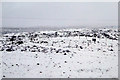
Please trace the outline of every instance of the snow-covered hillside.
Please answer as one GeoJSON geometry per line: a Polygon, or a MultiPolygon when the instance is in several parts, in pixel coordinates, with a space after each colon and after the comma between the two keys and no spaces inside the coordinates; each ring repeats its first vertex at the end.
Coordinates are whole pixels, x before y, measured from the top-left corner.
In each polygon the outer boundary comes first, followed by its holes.
{"type": "Polygon", "coordinates": [[[1,47],[0,45],[0,50],[3,54],[2,53],[3,63],[3,78],[117,78],[118,76],[118,33],[117,29],[69,29],[64,29],[66,30],[50,31],[30,32],[14,33],[8,34],[4,34],[2,40],[0,41],[1,47]]]}

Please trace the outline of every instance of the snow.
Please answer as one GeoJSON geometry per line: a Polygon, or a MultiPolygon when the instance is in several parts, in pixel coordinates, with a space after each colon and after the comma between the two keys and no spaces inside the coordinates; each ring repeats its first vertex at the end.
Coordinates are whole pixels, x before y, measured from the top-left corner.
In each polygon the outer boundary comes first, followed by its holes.
{"type": "MultiPolygon", "coordinates": [[[[37,34],[37,36],[33,38],[35,40],[31,40],[30,33],[25,32],[25,33],[10,34],[6,34],[2,37],[4,38],[3,43],[5,44],[3,48],[4,48],[2,56],[3,65],[2,69],[3,73],[3,78],[118,78],[118,40],[114,40],[107,38],[103,36],[105,38],[97,38],[96,36],[96,43],[91,40],[95,37],[75,36],[64,36],[67,35],[66,31],[70,31],[72,33],[70,34],[75,34],[74,31],[80,31],[82,33],[86,34],[89,32],[93,35],[92,30],[86,29],[87,30],[77,29],[70,29],[72,30],[68,30],[50,31],[44,31],[31,33],[31,35],[33,35],[37,34]],[[16,39],[14,43],[14,40],[12,45],[8,38],[9,37],[5,37],[6,35],[10,36],[14,35],[18,36],[21,35],[25,35],[25,37],[21,40],[25,43],[17,45],[16,41],[20,41],[16,39]],[[46,37],[46,35],[41,35],[44,33],[53,34],[57,31],[59,35],[62,35],[62,37],[59,36],[55,37],[46,37]],[[8,47],[8,46],[12,46],[14,50],[15,51],[6,51],[8,47]],[[44,43],[41,42],[44,41],[44,43]],[[26,49],[26,50],[23,49],[27,48],[26,49]]],[[[118,33],[113,31],[113,36],[117,34],[118,33]]],[[[106,29],[106,30],[102,30],[103,32],[107,30],[109,29],[106,29]]],[[[78,34],[77,32],[75,33],[78,34]]]]}
{"type": "MultiPolygon", "coordinates": [[[[2,79],[2,51],[0,54],[0,79],[2,79]]],[[[2,45],[1,41],[0,44],[1,45],[2,45]]],[[[1,36],[0,39],[2,39],[1,36]]]]}
{"type": "Polygon", "coordinates": [[[2,54],[0,54],[0,79],[2,79],[2,54]]]}

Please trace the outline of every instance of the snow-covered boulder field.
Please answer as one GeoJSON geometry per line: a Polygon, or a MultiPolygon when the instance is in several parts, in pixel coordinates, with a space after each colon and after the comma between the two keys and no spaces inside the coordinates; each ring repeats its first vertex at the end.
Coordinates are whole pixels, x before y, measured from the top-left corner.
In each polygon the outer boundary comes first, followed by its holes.
{"type": "Polygon", "coordinates": [[[4,34],[1,40],[0,41],[0,50],[2,53],[2,74],[3,78],[117,78],[118,76],[118,33],[117,29],[69,29],[65,29],[66,30],[50,31],[30,32],[28,32],[4,34]]]}
{"type": "MultiPolygon", "coordinates": [[[[0,53],[0,79],[2,79],[2,53],[0,53]]],[[[0,43],[0,45],[1,45],[1,44],[0,43]]]]}

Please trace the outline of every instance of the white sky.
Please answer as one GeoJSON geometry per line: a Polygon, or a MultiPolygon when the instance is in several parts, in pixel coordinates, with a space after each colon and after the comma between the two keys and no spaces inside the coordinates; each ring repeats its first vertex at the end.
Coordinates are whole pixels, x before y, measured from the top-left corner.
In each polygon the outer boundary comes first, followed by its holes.
{"type": "Polygon", "coordinates": [[[49,3],[43,2],[9,2],[5,2],[3,3],[2,4],[2,11],[3,27],[26,27],[43,26],[79,26],[113,26],[117,26],[118,24],[118,3],[116,2],[80,2],[47,2],[49,3]]]}
{"type": "Polygon", "coordinates": [[[1,2],[119,2],[119,0],[1,0],[1,2]]]}

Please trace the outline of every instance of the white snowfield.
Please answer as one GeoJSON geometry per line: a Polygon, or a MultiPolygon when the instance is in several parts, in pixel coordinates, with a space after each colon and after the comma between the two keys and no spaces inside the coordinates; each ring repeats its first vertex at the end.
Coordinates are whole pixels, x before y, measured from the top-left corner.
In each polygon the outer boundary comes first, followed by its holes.
{"type": "Polygon", "coordinates": [[[26,32],[13,34],[5,34],[3,37],[2,41],[2,45],[0,49],[3,54],[2,55],[2,60],[3,64],[2,68],[3,72],[3,78],[118,78],[118,31],[113,29],[101,29],[97,30],[81,29],[73,29],[69,30],[49,31],[34,32],[30,33],[26,32]]]}

